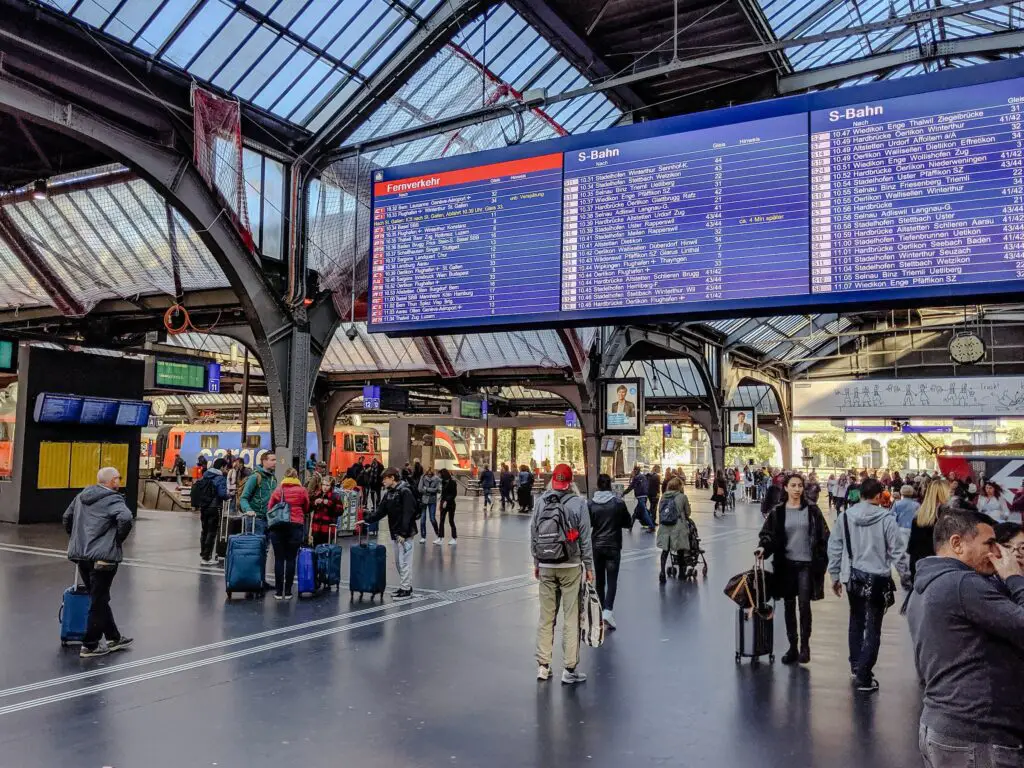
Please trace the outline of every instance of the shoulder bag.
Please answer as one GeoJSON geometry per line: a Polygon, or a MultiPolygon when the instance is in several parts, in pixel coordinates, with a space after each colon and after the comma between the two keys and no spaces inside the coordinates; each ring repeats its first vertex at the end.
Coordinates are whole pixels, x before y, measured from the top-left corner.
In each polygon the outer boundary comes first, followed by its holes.
{"type": "Polygon", "coordinates": [[[870,600],[881,594],[886,609],[893,606],[895,602],[895,584],[890,575],[879,575],[871,574],[853,567],[853,556],[848,518],[845,512],[843,518],[846,550],[850,565],[850,575],[846,590],[855,597],[870,600]]]}

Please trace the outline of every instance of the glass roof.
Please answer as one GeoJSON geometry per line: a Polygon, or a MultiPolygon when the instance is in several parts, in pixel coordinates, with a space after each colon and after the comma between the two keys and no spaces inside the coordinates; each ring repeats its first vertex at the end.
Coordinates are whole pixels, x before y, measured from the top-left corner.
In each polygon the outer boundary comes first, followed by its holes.
{"type": "MultiPolygon", "coordinates": [[[[794,69],[804,70],[835,64],[876,54],[934,44],[950,40],[1018,29],[1023,21],[1019,3],[1009,3],[974,12],[925,21],[911,26],[898,26],[866,34],[850,36],[789,49],[785,52],[794,69]]],[[[779,39],[813,35],[889,19],[925,10],[931,6],[926,2],[911,0],[757,0],[779,39]]],[[[848,81],[844,85],[871,81],[876,79],[901,77],[933,71],[943,66],[966,66],[985,61],[982,57],[958,57],[953,59],[908,64],[880,74],[848,81]]],[[[947,0],[942,7],[962,5],[969,0],[947,0]]]]}
{"type": "Polygon", "coordinates": [[[518,367],[566,368],[570,365],[566,352],[555,330],[536,331],[513,331],[497,333],[453,335],[438,337],[457,373],[483,369],[518,367]]]}
{"type": "Polygon", "coordinates": [[[732,408],[747,408],[756,410],[760,414],[777,414],[781,412],[777,398],[773,389],[766,385],[740,385],[726,406],[732,408]]]}
{"type": "MultiPolygon", "coordinates": [[[[128,298],[156,293],[175,294],[173,265],[176,261],[183,291],[228,287],[228,282],[217,263],[185,219],[145,182],[138,179],[124,180],[124,167],[115,165],[60,177],[51,186],[51,193],[46,200],[21,199],[17,202],[0,203],[46,266],[87,310],[103,299],[128,298]],[[86,181],[91,184],[72,190],[58,191],[62,185],[86,181]],[[117,179],[104,186],[102,176],[118,173],[117,179]]],[[[0,277],[0,302],[6,307],[53,304],[8,247],[0,243],[0,261],[5,269],[0,277]]]]}
{"type": "Polygon", "coordinates": [[[643,378],[645,383],[644,391],[647,398],[668,397],[687,398],[702,397],[706,395],[706,390],[692,360],[687,358],[627,361],[620,363],[616,373],[617,377],[643,378]]]}
{"type": "Polygon", "coordinates": [[[367,334],[365,322],[354,323],[357,334],[356,338],[350,341],[342,328],[338,329],[324,356],[321,368],[324,372],[346,373],[355,372],[420,371],[434,372],[435,368],[422,357],[413,338],[390,338],[382,334],[367,334]]]}
{"type": "Polygon", "coordinates": [[[364,83],[412,33],[442,0],[181,0],[45,0],[41,1],[104,33],[138,49],[142,53],[298,125],[315,131],[364,83]]]}

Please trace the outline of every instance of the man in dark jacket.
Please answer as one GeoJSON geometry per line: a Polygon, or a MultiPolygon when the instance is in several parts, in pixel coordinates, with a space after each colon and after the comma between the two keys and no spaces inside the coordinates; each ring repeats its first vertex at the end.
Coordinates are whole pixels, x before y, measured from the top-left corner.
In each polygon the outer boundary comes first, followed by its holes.
{"type": "Polygon", "coordinates": [[[389,469],[384,472],[382,479],[383,493],[379,506],[366,520],[370,523],[378,521],[386,517],[395,549],[395,562],[400,581],[399,588],[391,595],[395,598],[406,598],[412,596],[411,572],[413,563],[414,539],[417,532],[417,504],[408,484],[402,479],[398,469],[389,469]]]}
{"type": "Polygon", "coordinates": [[[214,461],[212,468],[207,470],[202,478],[192,486],[190,497],[194,508],[199,509],[201,524],[200,549],[200,562],[204,565],[212,565],[214,561],[213,556],[219,529],[221,512],[223,503],[228,497],[227,480],[224,470],[226,463],[225,459],[219,458],[214,461]]]}
{"type": "Polygon", "coordinates": [[[616,628],[613,612],[622,548],[622,529],[631,527],[632,521],[624,501],[612,492],[612,478],[606,474],[600,474],[597,481],[598,488],[588,506],[591,525],[591,532],[597,591],[603,607],[603,620],[610,629],[616,628]]]}
{"type": "Polygon", "coordinates": [[[515,484],[515,477],[507,464],[503,464],[500,474],[499,481],[499,486],[501,502],[501,509],[503,513],[507,503],[510,507],[514,507],[513,491],[515,484]]]}
{"type": "Polygon", "coordinates": [[[483,496],[483,505],[486,510],[493,505],[491,494],[496,485],[494,473],[489,466],[486,466],[480,476],[480,486],[483,496]]]}
{"type": "Polygon", "coordinates": [[[1024,688],[1024,577],[1014,553],[996,543],[992,519],[976,512],[954,509],[940,516],[933,531],[937,555],[919,561],[907,615],[914,646],[917,671],[924,684],[924,699],[919,730],[919,745],[928,768],[950,768],[955,765],[1024,767],[1024,719],[1021,707],[1021,692],[1024,688]]]}
{"type": "Polygon", "coordinates": [[[356,462],[350,466],[346,473],[346,478],[353,479],[358,483],[364,470],[364,457],[359,456],[356,462]]]}
{"type": "Polygon", "coordinates": [[[632,518],[640,521],[642,527],[648,532],[653,533],[655,528],[646,507],[648,490],[647,476],[637,465],[634,469],[630,484],[626,489],[623,495],[633,492],[636,502],[632,518]]]}
{"type": "Polygon", "coordinates": [[[77,564],[78,570],[91,598],[87,627],[80,653],[80,658],[94,658],[129,647],[134,639],[121,634],[117,627],[109,604],[111,585],[123,556],[122,547],[132,528],[132,515],[119,491],[121,479],[119,471],[113,467],[106,467],[99,470],[96,484],[85,489],[77,495],[63,515],[64,528],[69,535],[68,558],[77,564]],[[99,643],[105,636],[106,646],[99,643]]]}
{"type": "Polygon", "coordinates": [[[762,499],[761,510],[762,516],[766,518],[770,513],[774,509],[781,503],[785,501],[787,495],[784,486],[785,475],[780,471],[770,482],[762,499]]]}

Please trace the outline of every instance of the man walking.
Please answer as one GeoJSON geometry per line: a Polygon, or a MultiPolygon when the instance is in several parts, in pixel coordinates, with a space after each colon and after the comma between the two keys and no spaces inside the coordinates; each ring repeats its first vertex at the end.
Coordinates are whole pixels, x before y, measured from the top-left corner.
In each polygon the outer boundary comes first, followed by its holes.
{"type": "Polygon", "coordinates": [[[408,483],[402,479],[398,469],[387,469],[382,476],[383,494],[377,509],[366,518],[369,523],[376,522],[386,517],[394,546],[396,567],[399,577],[399,587],[391,596],[397,599],[410,597],[413,593],[411,574],[413,562],[414,540],[416,533],[417,504],[408,483]]]}
{"type": "Polygon", "coordinates": [[[119,491],[121,479],[119,471],[113,467],[104,467],[97,473],[97,483],[81,491],[72,502],[63,515],[64,528],[69,535],[68,558],[77,564],[78,570],[91,598],[87,627],[80,653],[81,658],[95,658],[130,647],[134,639],[121,634],[116,625],[110,606],[110,589],[122,557],[122,545],[130,533],[133,525],[131,513],[119,491]],[[105,636],[107,645],[100,645],[105,636]]]}
{"type": "Polygon", "coordinates": [[[594,565],[589,514],[587,501],[572,490],[573,474],[569,465],[560,464],[555,467],[551,481],[551,489],[544,492],[535,502],[531,527],[531,547],[534,564],[534,574],[539,582],[540,612],[537,637],[538,680],[548,680],[551,675],[552,652],[558,607],[562,607],[564,668],[561,680],[565,685],[586,681],[586,675],[578,671],[580,634],[579,617],[579,599],[584,569],[588,583],[594,581],[594,565]]]}
{"type": "Polygon", "coordinates": [[[835,595],[841,597],[845,583],[850,607],[849,628],[849,660],[857,691],[872,693],[880,688],[872,673],[879,652],[882,622],[886,608],[886,594],[891,587],[891,569],[895,565],[905,584],[910,580],[909,572],[904,561],[905,544],[895,517],[877,503],[883,490],[879,480],[868,478],[861,485],[861,500],[840,514],[829,541],[829,569],[835,595]]]}
{"type": "Polygon", "coordinates": [[[919,729],[919,745],[927,768],[950,768],[967,765],[983,768],[1023,768],[1024,759],[1024,719],[1020,702],[1024,685],[1024,577],[1014,552],[996,543],[992,519],[978,512],[956,509],[939,516],[934,529],[935,556],[919,560],[907,614],[918,673],[924,685],[924,700],[919,729]]]}
{"type": "Polygon", "coordinates": [[[222,457],[214,461],[212,468],[207,470],[203,477],[192,486],[190,498],[194,508],[199,509],[201,522],[200,553],[200,562],[204,565],[211,565],[215,562],[213,556],[219,531],[220,519],[223,503],[229,496],[226,477],[223,473],[226,462],[222,457]]]}

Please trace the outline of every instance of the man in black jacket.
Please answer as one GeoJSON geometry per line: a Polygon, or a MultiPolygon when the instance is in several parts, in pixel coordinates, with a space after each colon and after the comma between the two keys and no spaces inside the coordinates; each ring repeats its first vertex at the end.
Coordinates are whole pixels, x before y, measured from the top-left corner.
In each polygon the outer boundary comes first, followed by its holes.
{"type": "Polygon", "coordinates": [[[591,524],[591,533],[596,579],[596,586],[603,608],[603,621],[610,630],[616,628],[613,612],[622,548],[622,529],[631,527],[632,521],[624,501],[612,492],[612,478],[606,474],[600,474],[597,483],[598,488],[588,505],[591,524]]]}
{"type": "Polygon", "coordinates": [[[1024,719],[1021,707],[1021,693],[1024,689],[1024,576],[1013,552],[996,543],[991,517],[967,510],[951,509],[939,517],[933,534],[937,555],[918,562],[907,618],[914,643],[917,671],[924,684],[924,701],[919,730],[919,744],[926,766],[937,768],[970,765],[980,768],[1024,767],[1024,719]]]}
{"type": "Polygon", "coordinates": [[[412,595],[411,570],[412,572],[414,546],[413,541],[417,531],[417,504],[408,484],[402,480],[399,471],[393,468],[383,472],[382,481],[384,491],[378,508],[366,519],[368,523],[376,522],[386,517],[394,546],[396,567],[400,581],[399,588],[391,595],[395,598],[405,598],[412,595]]]}

